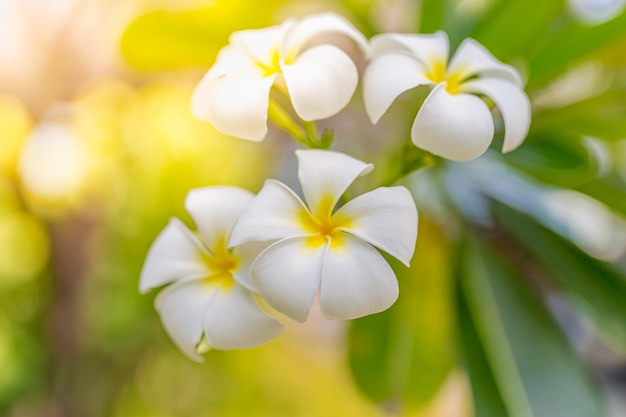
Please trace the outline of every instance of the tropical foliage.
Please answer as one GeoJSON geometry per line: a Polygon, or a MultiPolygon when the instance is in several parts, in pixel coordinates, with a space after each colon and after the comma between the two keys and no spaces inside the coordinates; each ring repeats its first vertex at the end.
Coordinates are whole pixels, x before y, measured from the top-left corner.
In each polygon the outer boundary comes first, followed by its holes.
{"type": "MultiPolygon", "coordinates": [[[[124,58],[104,77],[96,70],[89,76],[71,69],[77,59],[61,60],[38,94],[0,73],[0,295],[0,414],[12,416],[195,416],[474,415],[478,417],[588,417],[620,415],[611,393],[624,396],[614,376],[625,367],[626,341],[626,12],[617,0],[606,14],[582,7],[595,2],[580,0],[403,1],[339,0],[328,2],[269,0],[261,6],[245,0],[189,2],[175,10],[136,5],[125,23],[114,45],[124,58]],[[419,213],[419,234],[411,263],[387,248],[358,242],[387,252],[377,265],[390,265],[398,281],[398,300],[384,311],[345,322],[325,319],[317,307],[292,309],[270,295],[268,305],[251,299],[246,276],[235,279],[242,302],[268,330],[256,339],[221,340],[223,328],[213,326],[217,339],[208,340],[199,323],[188,333],[176,336],[177,322],[162,325],[152,306],[158,292],[138,293],[141,270],[152,245],[152,258],[162,261],[168,249],[154,255],[153,241],[163,232],[185,237],[194,257],[203,246],[186,229],[198,228],[202,239],[202,217],[185,202],[190,190],[225,188],[245,199],[267,193],[265,179],[285,193],[298,188],[295,150],[305,147],[327,148],[376,165],[374,172],[355,181],[338,201],[342,208],[381,185],[391,190],[409,190],[419,213]],[[529,133],[507,148],[507,116],[516,112],[502,104],[499,94],[479,87],[464,94],[484,104],[494,129],[483,142],[486,152],[456,157],[420,144],[412,129],[419,111],[445,75],[398,92],[383,110],[375,110],[364,85],[341,85],[342,96],[330,114],[306,116],[316,123],[292,124],[312,107],[305,96],[302,107],[290,112],[288,97],[271,104],[252,131],[256,143],[229,137],[238,132],[196,119],[191,110],[192,94],[234,32],[278,25],[286,19],[331,10],[353,24],[368,40],[388,32],[448,34],[451,58],[468,37],[520,75],[531,106],[529,133]],[[204,352],[202,365],[189,360],[169,339],[168,332],[188,355],[198,358],[197,342],[225,348],[250,346],[279,337],[255,349],[204,352]],[[285,331],[258,309],[276,308],[285,331]],[[67,89],[52,89],[56,76],[67,89]]],[[[368,69],[360,37],[345,29],[352,46],[348,58],[332,52],[334,59],[354,61],[361,79],[368,69]]],[[[342,300],[330,303],[329,317],[352,318],[375,311],[355,312],[342,300]]],[[[144,290],[172,281],[168,277],[142,285],[144,290]]],[[[212,121],[213,115],[194,109],[195,115],[212,121]]],[[[77,29],[82,10],[67,25],[77,29]]],[[[329,219],[341,210],[330,207],[325,214],[329,219]]],[[[306,180],[299,178],[308,204],[306,180]]],[[[297,59],[320,46],[307,47],[297,59]]],[[[303,206],[315,218],[316,209],[303,206]]],[[[384,77],[382,69],[370,79],[384,77]]]]}

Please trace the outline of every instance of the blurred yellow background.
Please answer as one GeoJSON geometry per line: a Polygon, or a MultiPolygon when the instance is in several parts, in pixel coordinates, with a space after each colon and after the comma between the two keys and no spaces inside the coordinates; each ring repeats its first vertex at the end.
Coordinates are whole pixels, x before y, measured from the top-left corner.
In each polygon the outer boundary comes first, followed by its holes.
{"type": "MultiPolygon", "coordinates": [[[[257,191],[265,179],[282,171],[280,155],[293,146],[280,138],[257,144],[222,136],[207,124],[193,120],[189,108],[190,92],[233,30],[279,23],[286,15],[341,8],[335,3],[271,1],[261,4],[252,1],[42,0],[0,0],[0,255],[0,415],[15,417],[66,416],[172,417],[191,416],[379,416],[401,412],[391,404],[386,412],[361,395],[352,381],[345,357],[345,325],[316,316],[304,326],[292,325],[275,343],[249,351],[209,352],[204,364],[195,364],[182,355],[167,338],[152,307],[153,293],[141,297],[137,290],[139,272],[150,243],[173,215],[191,224],[182,207],[185,194],[190,188],[215,184],[233,184],[257,191]],[[151,49],[136,39],[124,43],[125,28],[139,15],[148,16],[135,22],[135,26],[165,18],[152,34],[162,41],[162,50],[151,49]],[[207,26],[197,34],[192,23],[178,29],[191,40],[188,51],[169,44],[167,13],[189,13],[189,22],[207,26]]],[[[463,378],[455,374],[445,386],[444,394],[453,400],[425,408],[423,415],[462,415],[468,396],[463,378]]]]}
{"type": "MultiPolygon", "coordinates": [[[[485,200],[500,200],[549,224],[564,217],[577,227],[590,212],[574,213],[570,200],[553,201],[553,214],[528,209],[537,190],[576,190],[575,195],[598,199],[605,212],[621,222],[626,213],[626,151],[623,114],[626,80],[625,0],[557,0],[507,1],[495,0],[312,0],[87,0],[0,0],[0,416],[15,417],[283,417],[405,416],[422,417],[463,417],[471,415],[472,397],[465,372],[456,369],[459,357],[456,289],[454,232],[464,227],[500,246],[514,269],[533,256],[526,246],[479,222],[485,200]],[[140,296],[137,280],[149,246],[173,215],[194,227],[182,204],[191,188],[219,184],[239,185],[256,193],[268,177],[289,181],[294,170],[293,141],[275,129],[264,142],[254,143],[226,136],[190,115],[190,94],[233,31],[279,24],[287,17],[332,10],[351,19],[367,37],[383,31],[430,32],[446,26],[453,46],[470,34],[485,44],[496,56],[524,72],[534,112],[530,136],[517,153],[485,160],[506,165],[506,175],[489,196],[467,187],[450,199],[450,171],[415,180],[413,189],[420,212],[420,236],[412,269],[398,274],[402,296],[384,319],[370,317],[348,335],[348,323],[326,320],[315,307],[307,324],[288,323],[284,335],[265,346],[249,350],[207,353],[201,365],[186,358],[167,337],[152,304],[156,291],[140,296]],[[604,2],[612,15],[598,14],[593,7],[604,2]],[[589,41],[571,45],[569,32],[589,41]],[[517,194],[512,187],[526,184],[526,194],[517,194]],[[361,344],[355,354],[347,340],[361,344]],[[375,404],[376,396],[395,399],[375,404]],[[371,363],[377,355],[388,362],[371,363]]],[[[334,142],[337,149],[351,148],[354,156],[378,156],[406,138],[387,135],[387,126],[372,127],[366,120],[358,92],[351,106],[332,122],[350,132],[334,142]]],[[[606,376],[623,365],[623,357],[600,344],[583,309],[572,303],[567,318],[583,316],[586,346],[572,342],[597,373],[606,376]]],[[[541,298],[571,301],[568,285],[576,290],[588,287],[554,281],[538,268],[529,267],[528,283],[534,302],[541,298]]],[[[615,245],[593,222],[586,235],[600,236],[603,259],[622,259],[620,273],[624,272],[624,238],[615,245]]],[[[462,189],[482,167],[478,165],[441,165],[457,173],[462,189]]],[[[590,296],[592,307],[620,299],[609,283],[590,296]]],[[[605,222],[606,235],[622,233],[626,224],[605,222]]],[[[499,357],[476,371],[491,379],[499,357]]],[[[405,102],[397,106],[400,117],[413,112],[405,102]]],[[[581,273],[580,283],[595,283],[596,276],[581,273]]],[[[502,121],[496,117],[496,136],[502,136],[502,121]]],[[[553,228],[563,239],[588,248],[553,228]]],[[[534,351],[535,341],[525,340],[524,347],[534,351]]],[[[497,322],[497,315],[485,307],[485,314],[497,322]]],[[[508,370],[514,379],[526,370],[508,370]]],[[[606,316],[621,325],[619,314],[606,316]]]]}

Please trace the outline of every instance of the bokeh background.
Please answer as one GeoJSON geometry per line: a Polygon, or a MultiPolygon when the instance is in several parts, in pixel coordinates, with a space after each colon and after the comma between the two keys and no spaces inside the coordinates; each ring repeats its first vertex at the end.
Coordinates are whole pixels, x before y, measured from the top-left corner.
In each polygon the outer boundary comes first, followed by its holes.
{"type": "MultiPolygon", "coordinates": [[[[526,1],[482,0],[415,1],[411,0],[264,1],[228,0],[0,0],[0,415],[13,417],[358,416],[569,416],[557,402],[607,404],[603,414],[579,414],[588,417],[626,417],[625,309],[626,193],[626,21],[623,0],[526,1]],[[270,26],[286,18],[328,9],[344,15],[368,36],[384,31],[429,32],[445,27],[454,45],[470,35],[485,43],[496,56],[523,71],[534,108],[533,129],[525,146],[504,159],[489,154],[474,164],[446,164],[408,178],[420,209],[420,237],[413,269],[399,272],[402,297],[390,312],[350,324],[325,320],[317,313],[304,325],[287,324],[285,335],[265,346],[247,351],[210,352],[201,365],[190,361],[175,348],[162,329],[152,304],[155,293],[138,294],[138,276],[149,246],[172,215],[192,224],[183,209],[183,199],[190,188],[218,184],[240,185],[256,192],[268,176],[292,182],[294,143],[277,131],[261,144],[229,138],[190,116],[190,93],[234,30],[270,26]],[[532,312],[513,308],[504,289],[486,314],[465,323],[464,308],[472,311],[472,289],[458,290],[459,267],[467,274],[479,267],[463,259],[482,258],[462,239],[458,231],[466,227],[503,254],[503,263],[522,272],[532,312]],[[513,348],[519,381],[499,369],[498,349],[490,350],[489,334],[476,343],[474,330],[500,314],[505,328],[513,320],[515,329],[492,343],[513,348]],[[510,387],[520,385],[531,407],[530,415],[513,398],[510,387]],[[581,388],[550,395],[552,387],[582,378],[581,388]],[[545,357],[542,342],[551,338],[552,324],[562,338],[545,357]],[[548,364],[546,386],[533,384],[544,377],[531,363],[548,364]],[[475,370],[484,358],[493,377],[475,370]],[[554,357],[570,357],[576,372],[567,367],[554,357]],[[493,408],[475,406],[491,394],[493,408]],[[502,172],[504,164],[518,170],[502,172]]],[[[368,127],[358,93],[349,108],[328,123],[345,134],[336,146],[371,161],[406,138],[380,140],[403,123],[388,118],[378,130],[368,127]]]]}

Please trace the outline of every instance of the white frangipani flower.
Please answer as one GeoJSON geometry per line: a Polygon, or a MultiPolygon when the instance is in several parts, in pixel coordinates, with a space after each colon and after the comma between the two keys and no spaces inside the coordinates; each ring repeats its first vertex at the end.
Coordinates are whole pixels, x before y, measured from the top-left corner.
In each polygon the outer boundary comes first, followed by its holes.
{"type": "Polygon", "coordinates": [[[290,189],[279,181],[268,180],[257,196],[242,213],[232,233],[229,246],[252,242],[274,242],[256,257],[251,267],[251,279],[260,293],[273,308],[299,322],[305,322],[319,287],[321,312],[328,318],[351,319],[381,311],[393,304],[398,295],[398,283],[392,269],[376,248],[383,250],[408,265],[414,251],[417,234],[417,211],[411,195],[405,187],[379,188],[359,196],[336,209],[341,196],[355,179],[371,170],[372,166],[341,153],[318,150],[295,151],[299,162],[298,175],[304,195],[304,202],[290,189]]]}
{"type": "Polygon", "coordinates": [[[331,35],[341,35],[353,40],[365,52],[369,47],[366,38],[345,19],[331,12],[307,17],[300,20],[288,19],[282,25],[261,29],[236,32],[231,35],[230,44],[221,50],[214,65],[196,87],[192,99],[192,111],[197,118],[210,121],[216,128],[227,134],[246,139],[260,141],[267,134],[267,122],[271,88],[276,85],[289,97],[297,115],[305,121],[317,120],[333,116],[348,104],[357,86],[358,76],[356,65],[346,53],[334,45],[323,43],[331,35]]]}
{"type": "Polygon", "coordinates": [[[199,362],[203,359],[198,353],[203,341],[211,347],[218,349],[246,348],[260,345],[278,336],[283,330],[282,325],[259,308],[248,275],[248,268],[259,250],[255,245],[245,245],[228,250],[226,245],[236,219],[241,211],[253,198],[253,194],[237,187],[217,186],[191,190],[186,199],[184,206],[198,227],[198,235],[194,234],[179,220],[173,219],[157,238],[150,249],[141,273],[140,292],[170,283],[155,299],[155,305],[165,329],[177,346],[189,357],[199,362]]]}
{"type": "Polygon", "coordinates": [[[420,85],[429,85],[433,87],[420,109],[413,124],[411,135],[414,144],[434,154],[457,161],[471,160],[483,154],[491,142],[495,132],[490,109],[479,96],[483,95],[491,98],[501,112],[505,127],[503,151],[508,152],[517,148],[525,138],[529,128],[531,112],[529,99],[523,90],[523,85],[520,75],[513,67],[501,63],[476,41],[469,39],[463,41],[448,63],[449,45],[447,36],[443,31],[432,34],[382,34],[371,39],[372,59],[364,75],[364,97],[366,110],[372,122],[376,123],[401,93],[420,85]]]}

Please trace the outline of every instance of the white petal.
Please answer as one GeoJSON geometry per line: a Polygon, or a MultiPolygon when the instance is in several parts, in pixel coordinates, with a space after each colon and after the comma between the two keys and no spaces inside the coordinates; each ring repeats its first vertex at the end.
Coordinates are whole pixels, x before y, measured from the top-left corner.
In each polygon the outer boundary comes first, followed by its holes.
{"type": "Polygon", "coordinates": [[[517,148],[524,140],[528,132],[531,120],[531,107],[529,99],[523,90],[519,87],[509,82],[494,78],[484,78],[471,81],[463,85],[464,90],[486,95],[492,99],[500,110],[504,121],[505,129],[503,152],[508,152],[517,148]]]}
{"type": "Polygon", "coordinates": [[[301,222],[301,217],[307,210],[303,203],[295,193],[283,184],[274,180],[268,180],[257,195],[241,214],[233,229],[229,243],[229,247],[237,246],[249,242],[262,242],[281,239],[287,237],[304,236],[310,234],[303,229],[301,222]]]}
{"type": "Polygon", "coordinates": [[[258,305],[252,292],[236,284],[234,287],[226,289],[220,288],[206,310],[204,321],[205,338],[208,344],[217,349],[235,349],[256,347],[273,339],[282,333],[283,327],[279,322],[262,311],[258,305]]]}
{"type": "Polygon", "coordinates": [[[434,154],[451,160],[460,161],[471,160],[483,154],[487,149],[493,137],[494,129],[491,113],[485,103],[477,97],[467,94],[450,95],[445,88],[445,82],[436,86],[424,102],[413,124],[411,135],[414,144],[434,154]]]}
{"type": "Polygon", "coordinates": [[[523,82],[519,73],[516,69],[499,61],[484,47],[476,41],[468,38],[463,41],[452,58],[448,70],[448,74],[457,73],[467,74],[468,76],[478,74],[484,76],[498,77],[511,82],[521,87],[523,86],[523,82]]]}
{"type": "Polygon", "coordinates": [[[196,352],[196,345],[200,342],[203,331],[203,321],[206,308],[216,293],[216,287],[208,285],[200,280],[194,280],[186,282],[177,283],[165,289],[159,293],[155,300],[155,306],[160,316],[163,326],[170,337],[180,350],[193,360],[202,361],[202,357],[196,352]]]}
{"type": "Polygon", "coordinates": [[[140,291],[145,292],[151,289],[176,280],[184,280],[206,276],[209,272],[202,259],[202,252],[201,245],[192,233],[177,219],[173,218],[155,240],[148,253],[140,275],[140,291]]]}
{"type": "Polygon", "coordinates": [[[232,46],[226,46],[220,50],[215,62],[207,73],[207,77],[217,78],[223,75],[245,72],[255,67],[255,63],[252,56],[232,46]]]}
{"type": "Polygon", "coordinates": [[[412,57],[402,54],[386,54],[378,57],[371,61],[366,70],[363,79],[363,89],[365,109],[372,123],[377,123],[378,121],[387,110],[395,99],[402,93],[421,84],[434,84],[424,74],[424,66],[412,57]]]}
{"type": "Polygon", "coordinates": [[[321,284],[320,301],[322,312],[327,318],[336,319],[352,319],[379,312],[388,308],[394,303],[398,296],[398,283],[393,271],[386,261],[373,247],[357,238],[345,234],[345,239],[340,246],[332,245],[325,260],[321,284]]]}
{"type": "Polygon", "coordinates": [[[270,245],[266,243],[250,242],[252,243],[247,243],[237,246],[232,249],[233,253],[239,260],[239,264],[237,270],[232,272],[234,280],[248,289],[255,292],[259,292],[251,281],[249,270],[253,262],[260,253],[270,245]]]}
{"type": "Polygon", "coordinates": [[[207,118],[216,128],[226,134],[249,140],[259,141],[263,139],[267,132],[267,116],[270,90],[274,82],[276,75],[264,77],[257,71],[251,70],[247,72],[225,76],[219,79],[213,86],[208,101],[207,118]]]}
{"type": "Polygon", "coordinates": [[[343,230],[363,240],[395,257],[408,266],[414,252],[417,235],[418,216],[414,201],[409,191],[404,187],[379,188],[364,194],[350,201],[337,211],[337,215],[345,216],[350,219],[350,226],[343,230]]]}
{"type": "Polygon", "coordinates": [[[250,192],[242,188],[229,186],[212,186],[191,190],[188,194],[185,201],[185,208],[197,226],[200,235],[207,248],[211,251],[218,245],[222,243],[226,243],[237,218],[247,204],[253,199],[254,195],[250,192]]]}
{"type": "Polygon", "coordinates": [[[191,110],[194,116],[201,120],[209,120],[210,99],[214,86],[221,77],[228,74],[236,74],[249,71],[255,67],[255,65],[250,56],[245,55],[231,47],[227,46],[220,51],[215,63],[204,76],[194,90],[191,102],[191,110]]]}
{"type": "Polygon", "coordinates": [[[306,238],[293,238],[276,242],[259,255],[253,264],[251,270],[252,280],[261,295],[273,309],[299,322],[306,321],[319,284],[325,255],[328,245],[326,244],[319,246],[309,244],[306,238]]]}
{"type": "Polygon", "coordinates": [[[307,121],[327,118],[336,114],[348,104],[356,88],[358,81],[358,74],[355,64],[345,53],[335,46],[327,45],[321,45],[307,50],[299,56],[290,64],[280,63],[287,88],[295,111],[302,119],[307,121]]]}
{"type": "Polygon", "coordinates": [[[297,24],[293,25],[286,36],[285,52],[290,53],[297,53],[310,43],[321,37],[329,35],[343,35],[353,40],[362,51],[367,53],[369,49],[369,45],[366,38],[348,21],[344,18],[331,12],[308,16],[302,19],[297,24]]]}
{"type": "Polygon", "coordinates": [[[448,38],[445,32],[439,31],[433,34],[399,34],[395,33],[383,34],[375,36],[371,39],[370,43],[372,50],[372,56],[375,57],[389,53],[408,52],[424,65],[425,68],[430,69],[434,63],[446,64],[448,60],[449,48],[449,43],[448,38]]]}
{"type": "Polygon", "coordinates": [[[289,27],[295,23],[293,19],[289,19],[282,24],[260,29],[255,29],[238,31],[231,34],[229,41],[233,48],[238,50],[247,55],[253,57],[256,61],[267,65],[272,63],[274,53],[280,50],[285,34],[289,27]]]}
{"type": "Polygon", "coordinates": [[[298,161],[298,177],[300,181],[305,199],[311,211],[315,215],[321,212],[326,213],[335,206],[341,196],[356,178],[371,171],[373,165],[365,163],[342,153],[323,150],[297,150],[296,154],[298,161]]]}
{"type": "Polygon", "coordinates": [[[211,76],[207,73],[201,80],[194,90],[191,101],[191,111],[194,117],[200,120],[208,121],[209,119],[210,99],[213,89],[219,78],[211,76]]]}

